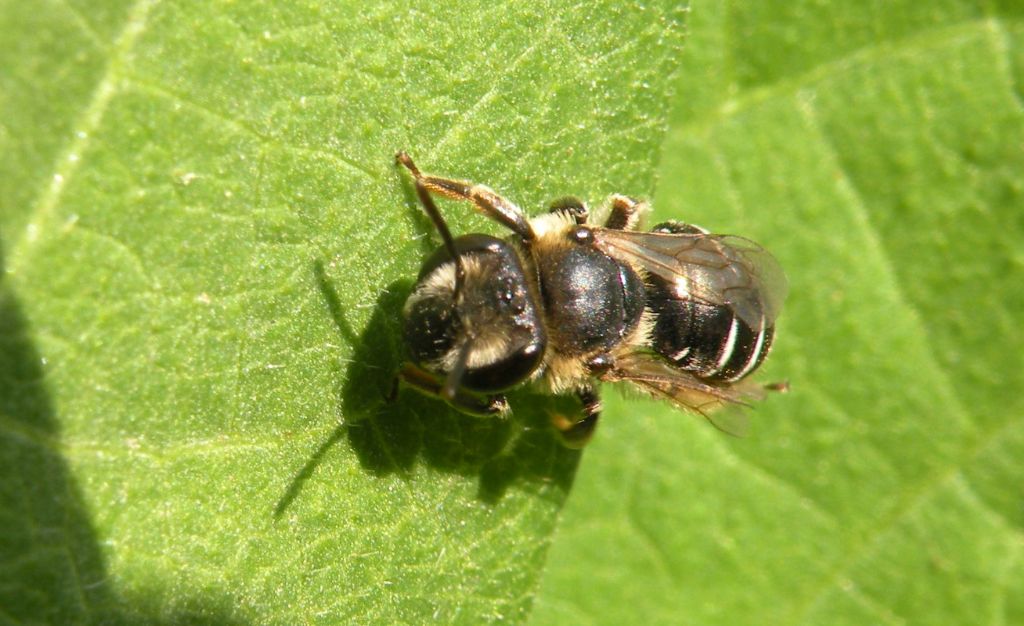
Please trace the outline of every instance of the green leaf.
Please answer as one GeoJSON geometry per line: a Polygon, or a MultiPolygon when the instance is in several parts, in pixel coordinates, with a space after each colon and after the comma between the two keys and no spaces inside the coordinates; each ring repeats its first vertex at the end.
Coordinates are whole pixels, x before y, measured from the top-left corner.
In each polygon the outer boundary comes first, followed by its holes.
{"type": "Polygon", "coordinates": [[[1024,25],[1022,4],[953,2],[826,3],[801,1],[761,3],[697,3],[692,11],[678,97],[656,197],[657,216],[687,219],[717,231],[748,235],[772,250],[786,269],[792,287],[763,380],[789,379],[793,390],[756,406],[752,436],[736,441],[656,403],[617,399],[608,403],[601,430],[582,461],[571,502],[562,516],[532,622],[538,624],[1024,624],[1024,257],[1024,25]]]}
{"type": "MultiPolygon", "coordinates": [[[[626,9],[617,3],[359,2],[7,1],[0,3],[0,573],[0,621],[43,623],[393,623],[522,621],[530,608],[553,529],[579,456],[558,446],[545,424],[550,401],[517,395],[518,420],[467,419],[411,392],[385,405],[400,354],[400,307],[424,256],[437,241],[392,159],[396,149],[407,149],[424,169],[485,182],[535,211],[564,193],[599,199],[614,190],[650,196],[681,42],[682,11],[666,0],[626,9]]],[[[464,205],[442,207],[455,231],[498,230],[464,205]]]]}

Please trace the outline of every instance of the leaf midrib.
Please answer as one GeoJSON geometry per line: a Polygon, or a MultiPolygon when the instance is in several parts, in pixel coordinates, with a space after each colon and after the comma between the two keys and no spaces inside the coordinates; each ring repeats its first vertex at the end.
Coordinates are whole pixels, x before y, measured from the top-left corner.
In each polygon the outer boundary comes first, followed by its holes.
{"type": "Polygon", "coordinates": [[[29,213],[29,219],[20,236],[11,247],[10,260],[7,271],[16,275],[28,256],[31,247],[59,202],[67,185],[81,165],[83,152],[88,148],[92,136],[102,121],[111,100],[116,93],[118,78],[138,39],[145,31],[148,17],[152,9],[161,0],[137,0],[127,13],[126,21],[111,48],[112,53],[102,74],[76,121],[70,128],[70,136],[63,150],[59,151],[53,170],[54,174],[29,213]]]}

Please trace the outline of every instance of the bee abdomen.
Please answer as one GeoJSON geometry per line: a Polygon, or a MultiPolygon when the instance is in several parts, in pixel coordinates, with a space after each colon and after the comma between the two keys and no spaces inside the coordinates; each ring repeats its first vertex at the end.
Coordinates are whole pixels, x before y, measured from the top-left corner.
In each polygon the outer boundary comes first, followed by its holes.
{"type": "Polygon", "coordinates": [[[768,353],[774,333],[774,326],[755,328],[738,317],[727,307],[690,300],[654,298],[650,304],[657,317],[652,333],[652,348],[679,368],[693,372],[698,377],[710,383],[729,383],[738,381],[756,370],[768,353]]]}

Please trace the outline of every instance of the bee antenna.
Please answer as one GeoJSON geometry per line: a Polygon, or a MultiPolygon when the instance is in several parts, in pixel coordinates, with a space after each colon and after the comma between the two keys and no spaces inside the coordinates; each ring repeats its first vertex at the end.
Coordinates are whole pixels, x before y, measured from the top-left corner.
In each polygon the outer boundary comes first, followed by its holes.
{"type": "Polygon", "coordinates": [[[449,401],[454,399],[461,385],[462,378],[467,367],[469,356],[473,347],[473,340],[471,336],[463,344],[459,350],[455,362],[448,374],[441,389],[440,396],[449,401]]]}
{"type": "Polygon", "coordinates": [[[438,208],[434,202],[428,190],[421,180],[421,174],[406,153],[400,152],[396,157],[398,162],[406,166],[413,173],[416,191],[424,210],[433,223],[455,264],[455,284],[453,294],[453,301],[457,303],[460,296],[465,278],[465,271],[460,255],[455,247],[454,240],[448,227],[438,208]]]}

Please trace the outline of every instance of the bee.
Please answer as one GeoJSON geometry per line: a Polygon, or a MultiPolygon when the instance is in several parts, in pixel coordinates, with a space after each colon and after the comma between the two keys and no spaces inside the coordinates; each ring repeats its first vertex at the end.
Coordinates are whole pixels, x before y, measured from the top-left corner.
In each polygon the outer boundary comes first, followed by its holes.
{"type": "Polygon", "coordinates": [[[552,394],[576,394],[582,405],[582,415],[572,420],[559,415],[552,419],[566,445],[579,448],[591,438],[601,413],[599,382],[623,382],[712,419],[715,408],[763,396],[763,388],[744,380],[760,366],[770,350],[778,316],[787,291],[784,274],[775,259],[759,245],[741,237],[713,234],[693,225],[668,221],[645,233],[637,229],[648,204],[622,195],[611,195],[601,224],[593,224],[587,204],[571,196],[552,202],[547,213],[530,219],[519,207],[484,185],[421,173],[408,154],[399,151],[395,161],[411,173],[418,198],[444,243],[424,263],[404,308],[403,340],[409,355],[396,380],[471,415],[504,415],[511,411],[505,393],[525,383],[536,383],[552,394]],[[468,201],[479,211],[512,232],[503,239],[480,233],[453,237],[432,196],[468,201]]]}

